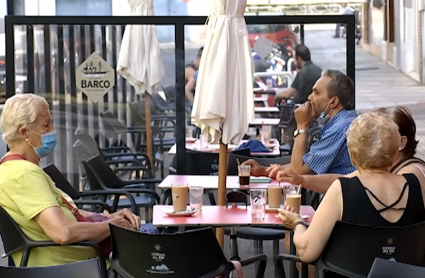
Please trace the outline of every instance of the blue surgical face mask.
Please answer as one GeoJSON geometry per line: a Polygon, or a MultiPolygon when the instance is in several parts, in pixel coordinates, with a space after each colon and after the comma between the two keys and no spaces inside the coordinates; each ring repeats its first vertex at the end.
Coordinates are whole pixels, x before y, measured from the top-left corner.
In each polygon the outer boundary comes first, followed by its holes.
{"type": "Polygon", "coordinates": [[[45,157],[52,153],[55,147],[57,142],[57,138],[56,131],[54,131],[42,134],[38,133],[34,131],[36,133],[40,135],[41,139],[41,147],[35,147],[33,146],[35,153],[41,158],[45,157]]]}
{"type": "Polygon", "coordinates": [[[332,108],[327,115],[325,112],[329,106],[332,100],[328,103],[328,104],[324,110],[324,111],[321,112],[317,120],[318,124],[320,125],[318,126],[324,126],[326,124],[330,117],[330,112],[331,114],[332,108]]]}

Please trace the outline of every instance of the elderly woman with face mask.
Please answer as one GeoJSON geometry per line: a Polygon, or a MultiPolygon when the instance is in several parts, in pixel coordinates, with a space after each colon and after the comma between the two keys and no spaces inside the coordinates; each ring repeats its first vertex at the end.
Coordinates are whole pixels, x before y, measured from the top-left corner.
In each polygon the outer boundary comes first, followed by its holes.
{"type": "MultiPolygon", "coordinates": [[[[56,243],[63,245],[87,240],[99,242],[110,236],[108,223],[129,226],[135,229],[140,228],[140,218],[126,209],[110,215],[108,221],[96,223],[78,222],[76,218],[65,203],[67,202],[75,207],[75,205],[70,197],[56,187],[52,180],[39,165],[40,159],[52,153],[56,145],[56,135],[48,105],[44,98],[31,94],[22,94],[11,97],[6,102],[1,117],[1,127],[3,134],[3,140],[9,145],[10,150],[2,159],[0,166],[0,205],[14,220],[31,240],[38,241],[51,240],[56,243]]],[[[29,259],[28,266],[47,266],[68,263],[95,257],[96,255],[93,249],[88,247],[58,246],[33,249],[29,259]]],[[[20,263],[22,252],[16,252],[12,256],[16,265],[20,263]]],[[[87,217],[93,213],[82,210],[78,210],[80,214],[87,217]]]]}

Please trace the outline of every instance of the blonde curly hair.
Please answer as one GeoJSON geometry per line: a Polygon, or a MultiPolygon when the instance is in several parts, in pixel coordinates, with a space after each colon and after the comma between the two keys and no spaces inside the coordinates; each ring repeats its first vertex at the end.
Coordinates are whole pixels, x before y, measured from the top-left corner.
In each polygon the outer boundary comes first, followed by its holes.
{"type": "Polygon", "coordinates": [[[369,113],[361,114],[354,120],[347,131],[347,146],[352,162],[357,168],[365,170],[378,169],[382,169],[390,167],[394,163],[400,144],[400,136],[397,125],[387,114],[380,112],[371,112],[369,113]]]}

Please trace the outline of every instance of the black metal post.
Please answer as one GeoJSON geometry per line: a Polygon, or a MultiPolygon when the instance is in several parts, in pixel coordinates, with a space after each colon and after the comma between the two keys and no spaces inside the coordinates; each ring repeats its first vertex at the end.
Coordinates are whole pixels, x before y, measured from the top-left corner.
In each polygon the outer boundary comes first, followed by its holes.
{"type": "Polygon", "coordinates": [[[7,0],[7,15],[15,15],[15,8],[14,1],[16,0],[7,0]]]}
{"type": "MultiPolygon", "coordinates": [[[[35,71],[34,62],[34,26],[32,25],[27,25],[26,28],[26,39],[27,49],[26,64],[27,80],[26,85],[25,92],[35,93],[35,74],[34,69],[35,71]]],[[[37,72],[38,77],[40,74],[40,72],[37,72]]],[[[7,63],[9,59],[7,59],[7,63]]]]}
{"type": "MultiPolygon", "coordinates": [[[[87,57],[86,48],[86,36],[85,27],[84,25],[80,25],[80,42],[79,46],[80,52],[79,59],[79,63],[77,66],[78,68],[80,64],[82,64],[87,57]]],[[[82,97],[82,108],[83,114],[82,112],[83,122],[83,128],[85,133],[89,134],[89,122],[88,103],[88,99],[86,94],[82,92],[81,91],[82,97]]]]}
{"type": "MultiPolygon", "coordinates": [[[[56,96],[59,101],[58,113],[59,117],[59,140],[58,145],[61,146],[60,150],[60,165],[60,169],[64,175],[67,175],[67,159],[68,157],[66,151],[67,147],[66,132],[66,105],[65,101],[66,96],[65,91],[65,81],[64,48],[64,34],[62,25],[58,25],[57,28],[58,52],[57,60],[58,68],[58,87],[57,85],[58,91],[56,92],[56,96]],[[62,151],[65,150],[65,153],[62,151]]],[[[52,109],[57,109],[53,104],[54,108],[52,109]]]]}
{"type": "MultiPolygon", "coordinates": [[[[45,96],[46,100],[48,103],[51,110],[53,109],[53,105],[52,82],[52,70],[51,55],[48,55],[48,53],[51,53],[51,37],[50,26],[48,25],[44,25],[43,27],[44,43],[44,52],[43,56],[44,64],[44,72],[45,96]]],[[[52,154],[46,157],[46,163],[49,164],[54,163],[54,154],[52,154]]]]}
{"type": "MultiPolygon", "coordinates": [[[[75,44],[75,28],[72,24],[69,28],[69,56],[70,82],[69,87],[70,85],[71,105],[71,120],[72,124],[71,135],[71,142],[70,146],[74,144],[76,140],[75,131],[73,128],[78,126],[78,111],[77,104],[78,106],[77,97],[76,77],[75,73],[76,69],[75,44]]],[[[74,156],[70,156],[71,161],[70,162],[72,166],[71,179],[71,183],[78,192],[80,190],[79,185],[79,166],[78,159],[74,156]]]]}
{"type": "Polygon", "coordinates": [[[184,70],[185,60],[184,28],[185,28],[184,24],[179,23],[175,25],[175,62],[176,84],[176,129],[175,133],[176,139],[176,148],[177,152],[176,157],[176,169],[178,174],[185,174],[186,170],[185,163],[186,154],[185,133],[186,126],[185,107],[185,72],[184,70]]]}
{"type": "MultiPolygon", "coordinates": [[[[114,69],[118,68],[117,67],[117,26],[111,26],[112,40],[111,38],[112,48],[112,64],[114,69]]],[[[119,87],[117,75],[115,75],[115,84],[117,84],[113,87],[112,104],[108,109],[117,115],[118,108],[117,106],[118,98],[118,89],[119,87]]]]}
{"type": "MultiPolygon", "coordinates": [[[[355,15],[344,15],[347,17],[346,26],[346,49],[347,47],[346,54],[346,70],[347,76],[349,76],[352,80],[355,88],[355,46],[356,48],[355,39],[355,15]]],[[[354,101],[354,105],[353,109],[355,109],[355,101],[354,101]]],[[[355,94],[355,90],[354,89],[354,94],[355,94]]],[[[355,95],[354,96],[354,100],[355,100],[355,95]]]]}
{"type": "Polygon", "coordinates": [[[300,24],[300,40],[302,45],[306,44],[305,43],[305,35],[304,24],[300,24]]]}
{"type": "Polygon", "coordinates": [[[6,48],[6,57],[12,57],[12,59],[7,59],[6,66],[6,97],[7,99],[15,95],[16,88],[15,87],[16,78],[15,77],[15,42],[14,25],[12,21],[5,20],[5,26],[6,48]]]}

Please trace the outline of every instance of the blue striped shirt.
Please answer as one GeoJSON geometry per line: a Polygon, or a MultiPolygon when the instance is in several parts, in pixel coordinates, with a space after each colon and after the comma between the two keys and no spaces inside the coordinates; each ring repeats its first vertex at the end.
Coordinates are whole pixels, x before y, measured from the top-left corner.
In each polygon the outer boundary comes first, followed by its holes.
{"type": "Polygon", "coordinates": [[[352,164],[348,151],[346,141],[346,132],[352,122],[357,116],[356,110],[342,110],[331,119],[322,127],[320,140],[319,140],[311,146],[310,151],[303,156],[304,163],[314,172],[317,174],[333,173],[338,174],[348,174],[353,172],[357,169],[352,164]]]}

